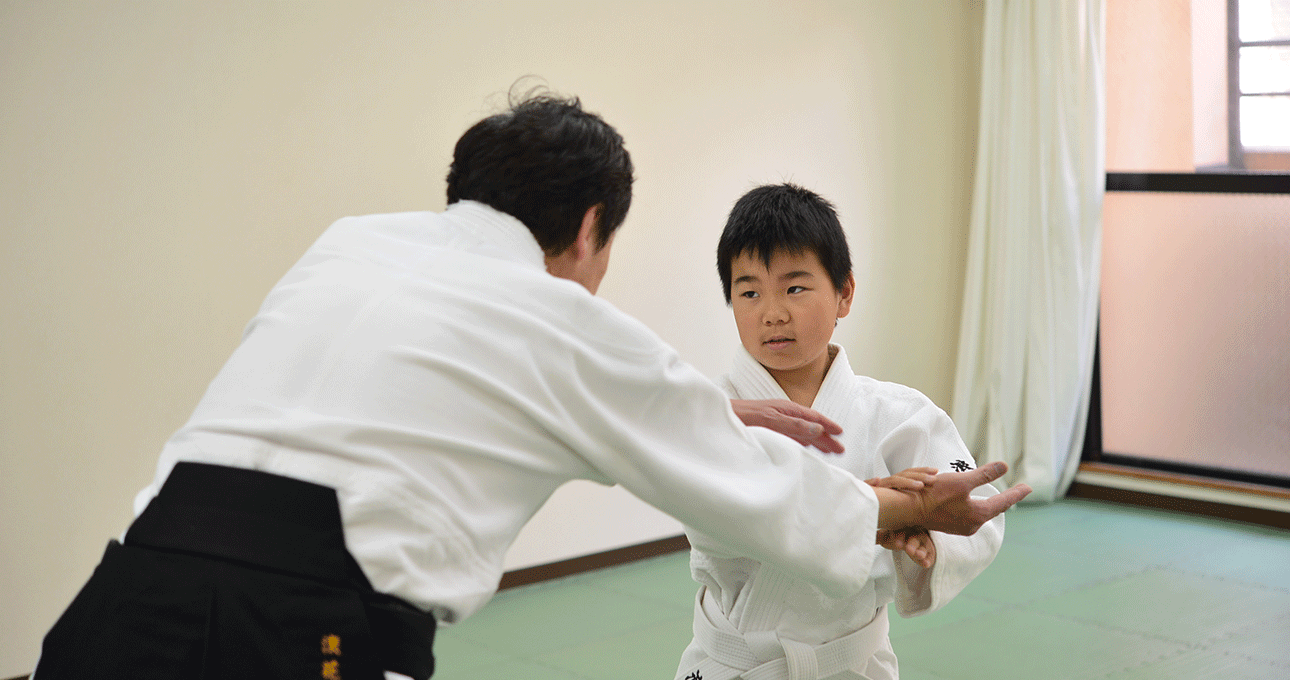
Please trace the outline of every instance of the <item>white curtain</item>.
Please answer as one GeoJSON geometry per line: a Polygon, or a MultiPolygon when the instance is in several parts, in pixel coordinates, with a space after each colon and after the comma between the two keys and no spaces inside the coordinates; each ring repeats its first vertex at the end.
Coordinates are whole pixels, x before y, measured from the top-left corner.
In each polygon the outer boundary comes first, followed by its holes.
{"type": "Polygon", "coordinates": [[[1105,179],[1105,0],[986,0],[980,126],[963,309],[952,416],[979,462],[1006,461],[1011,468],[1005,483],[1026,482],[1034,491],[1028,501],[1053,501],[1066,493],[1078,464],[1086,424],[1097,321],[1101,241],[1101,210],[1105,179]]]}

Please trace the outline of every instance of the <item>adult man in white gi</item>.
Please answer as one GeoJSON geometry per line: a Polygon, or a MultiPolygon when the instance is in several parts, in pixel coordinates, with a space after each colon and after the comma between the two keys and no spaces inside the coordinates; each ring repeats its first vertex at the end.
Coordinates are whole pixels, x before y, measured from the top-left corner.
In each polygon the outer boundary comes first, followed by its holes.
{"type": "MultiPolygon", "coordinates": [[[[741,424],[725,395],[641,324],[594,296],[631,198],[632,165],[618,132],[574,101],[539,95],[475,124],[458,141],[448,179],[448,210],[345,218],[331,226],[276,285],[188,422],[163,447],[155,480],[135,498],[137,518],[45,640],[36,678],[380,678],[384,670],[423,679],[432,673],[431,640],[436,622],[460,622],[495,593],[506,550],[524,524],[558,486],[574,478],[616,483],[721,543],[722,550],[755,557],[839,596],[860,587],[877,529],[917,525],[968,534],[1026,494],[1022,487],[981,502],[967,492],[1002,475],[1002,467],[939,477],[934,484],[905,491],[873,488],[808,456],[789,437],[741,424]]],[[[750,423],[774,417],[775,408],[739,404],[750,423]]]]}

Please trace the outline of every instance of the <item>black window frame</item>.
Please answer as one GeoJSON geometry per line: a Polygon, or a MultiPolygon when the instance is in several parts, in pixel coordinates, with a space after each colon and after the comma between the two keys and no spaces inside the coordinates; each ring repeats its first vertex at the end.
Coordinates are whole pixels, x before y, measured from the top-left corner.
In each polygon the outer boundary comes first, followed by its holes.
{"type": "MultiPolygon", "coordinates": [[[[1208,193],[1238,194],[1271,194],[1290,195],[1290,172],[1179,173],[1107,172],[1105,191],[1112,192],[1208,193]]],[[[1089,405],[1081,462],[1097,462],[1133,468],[1188,475],[1279,488],[1290,489],[1290,476],[1285,477],[1144,458],[1104,450],[1102,434],[1101,385],[1100,370],[1100,323],[1096,336],[1089,405]]]]}

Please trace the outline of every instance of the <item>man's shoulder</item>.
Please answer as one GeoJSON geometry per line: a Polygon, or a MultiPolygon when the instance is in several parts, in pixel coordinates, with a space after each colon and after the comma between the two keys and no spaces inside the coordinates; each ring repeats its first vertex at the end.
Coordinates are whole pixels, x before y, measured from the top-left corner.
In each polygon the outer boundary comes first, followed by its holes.
{"type": "Polygon", "coordinates": [[[675,354],[674,350],[651,329],[641,321],[621,310],[604,298],[590,294],[578,284],[556,279],[566,286],[572,304],[569,317],[571,327],[600,351],[624,357],[643,357],[675,354]]]}
{"type": "Polygon", "coordinates": [[[354,231],[378,231],[383,229],[422,228],[440,217],[440,213],[428,211],[402,211],[396,212],[365,214],[361,215],[345,216],[335,220],[326,230],[324,234],[342,233],[354,231]]]}

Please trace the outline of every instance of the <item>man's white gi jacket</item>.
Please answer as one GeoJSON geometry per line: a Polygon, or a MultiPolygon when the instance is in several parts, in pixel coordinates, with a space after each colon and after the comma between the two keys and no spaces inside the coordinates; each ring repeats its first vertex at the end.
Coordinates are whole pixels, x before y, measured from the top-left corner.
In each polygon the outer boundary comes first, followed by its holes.
{"type": "MultiPolygon", "coordinates": [[[[895,554],[869,541],[867,580],[861,591],[839,599],[771,564],[761,564],[744,556],[697,547],[691,553],[692,575],[701,586],[696,603],[695,639],[685,651],[676,678],[725,679],[755,668],[746,678],[808,680],[831,677],[887,680],[897,677],[896,660],[887,637],[887,604],[894,602],[900,615],[908,617],[936,610],[953,598],[994,559],[1003,538],[1004,520],[1002,513],[969,537],[932,532],[937,554],[933,569],[925,570],[903,553],[895,554]]],[[[814,455],[862,479],[888,476],[912,467],[933,467],[946,472],[976,467],[948,414],[915,389],[854,374],[840,345],[829,345],[835,356],[811,407],[841,425],[844,454],[827,454],[811,449],[814,455]]],[[[740,347],[732,372],[719,382],[733,399],[787,399],[776,380],[745,350],[740,347]]],[[[977,488],[972,496],[987,497],[998,493],[992,485],[977,488]]]]}
{"type": "Polygon", "coordinates": [[[538,242],[520,221],[476,202],[462,201],[440,214],[421,212],[345,218],[331,226],[271,291],[187,423],[164,445],[154,481],[135,498],[136,515],[144,509],[177,461],[188,460],[257,469],[337,488],[348,546],[377,590],[405,598],[449,624],[472,614],[496,592],[505,553],[518,532],[557,487],[575,477],[621,486],[713,538],[699,540],[700,546],[771,563],[837,598],[860,593],[868,577],[878,504],[871,489],[780,435],[739,423],[725,394],[640,323],[575,283],[549,275],[538,242]]]}

